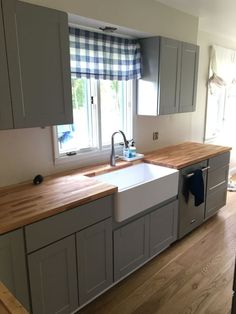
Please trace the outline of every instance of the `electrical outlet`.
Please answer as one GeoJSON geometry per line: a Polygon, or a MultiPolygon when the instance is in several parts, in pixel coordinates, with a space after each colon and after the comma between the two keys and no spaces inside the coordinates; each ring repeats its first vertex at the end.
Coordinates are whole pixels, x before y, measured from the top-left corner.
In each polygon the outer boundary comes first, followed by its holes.
{"type": "Polygon", "coordinates": [[[153,141],[158,140],[159,136],[159,132],[153,132],[153,141]]]}

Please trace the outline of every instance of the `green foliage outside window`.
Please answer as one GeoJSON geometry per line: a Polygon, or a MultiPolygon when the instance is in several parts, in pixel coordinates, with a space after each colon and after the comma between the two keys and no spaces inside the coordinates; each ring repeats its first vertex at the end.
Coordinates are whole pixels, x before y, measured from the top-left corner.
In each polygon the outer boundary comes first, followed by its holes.
{"type": "Polygon", "coordinates": [[[83,107],[85,102],[85,95],[86,87],[86,83],[84,79],[73,79],[71,80],[72,86],[72,96],[73,108],[75,109],[79,109],[83,107]]]}

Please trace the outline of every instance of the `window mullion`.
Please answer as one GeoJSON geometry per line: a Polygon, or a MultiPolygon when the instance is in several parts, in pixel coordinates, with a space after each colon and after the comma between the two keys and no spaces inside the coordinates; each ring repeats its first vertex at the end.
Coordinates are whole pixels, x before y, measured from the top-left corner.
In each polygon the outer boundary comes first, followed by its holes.
{"type": "Polygon", "coordinates": [[[98,128],[98,144],[99,150],[102,150],[102,133],[101,116],[101,95],[100,86],[100,82],[101,81],[97,80],[97,85],[96,83],[97,91],[97,112],[98,128]]]}

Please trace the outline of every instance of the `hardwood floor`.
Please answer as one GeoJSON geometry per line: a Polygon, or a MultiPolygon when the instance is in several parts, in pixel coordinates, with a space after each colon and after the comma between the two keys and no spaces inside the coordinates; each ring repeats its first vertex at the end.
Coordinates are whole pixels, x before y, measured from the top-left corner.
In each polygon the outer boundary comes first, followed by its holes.
{"type": "Polygon", "coordinates": [[[194,313],[213,314],[230,314],[232,295],[232,285],[236,247],[236,192],[228,192],[227,205],[219,211],[219,213],[183,239],[175,243],[164,252],[152,260],[147,264],[78,312],[81,314],[189,314],[194,313]]]}

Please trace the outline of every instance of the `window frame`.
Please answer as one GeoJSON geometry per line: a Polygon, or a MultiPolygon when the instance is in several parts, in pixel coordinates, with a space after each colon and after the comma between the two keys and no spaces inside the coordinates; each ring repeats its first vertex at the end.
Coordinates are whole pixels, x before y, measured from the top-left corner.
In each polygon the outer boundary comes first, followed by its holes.
{"type": "MultiPolygon", "coordinates": [[[[86,165],[92,162],[105,162],[109,156],[110,152],[110,144],[104,145],[102,147],[101,122],[101,106],[100,101],[99,88],[97,88],[97,110],[98,118],[97,116],[98,143],[98,147],[94,148],[87,148],[81,149],[75,152],[75,154],[67,155],[66,153],[62,154],[59,153],[58,139],[57,136],[57,126],[52,126],[53,153],[54,157],[54,164],[62,164],[67,163],[76,162],[80,161],[80,165],[86,165]]],[[[130,83],[130,104],[127,104],[131,111],[130,113],[131,121],[128,122],[126,115],[125,120],[126,127],[129,123],[129,133],[130,133],[127,139],[129,140],[133,138],[134,130],[133,125],[134,127],[134,118],[136,107],[135,109],[136,98],[137,84],[137,80],[131,80],[130,83]]],[[[119,144],[115,144],[115,148],[116,154],[122,154],[122,148],[119,144]]],[[[99,81],[97,85],[99,86],[99,81]]],[[[127,102],[127,95],[126,100],[127,102]]]]}

